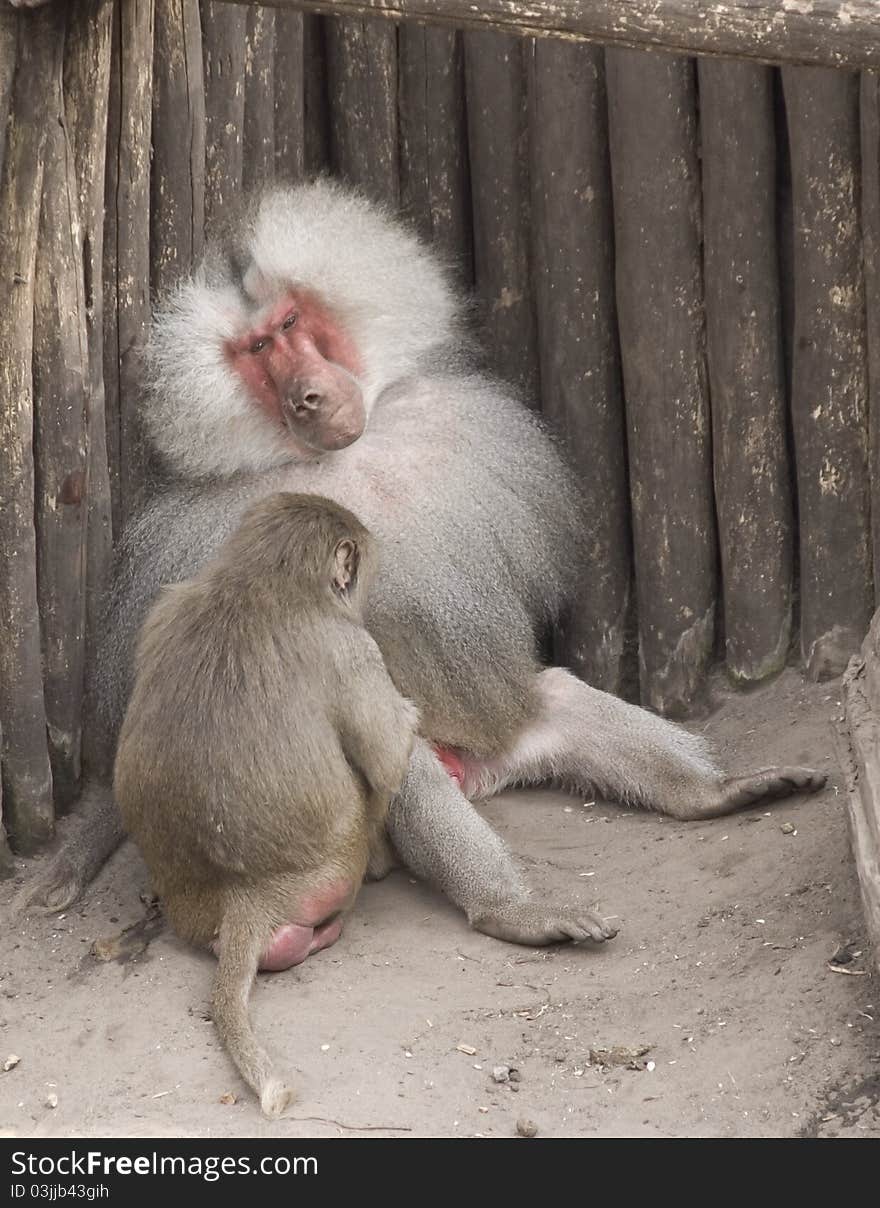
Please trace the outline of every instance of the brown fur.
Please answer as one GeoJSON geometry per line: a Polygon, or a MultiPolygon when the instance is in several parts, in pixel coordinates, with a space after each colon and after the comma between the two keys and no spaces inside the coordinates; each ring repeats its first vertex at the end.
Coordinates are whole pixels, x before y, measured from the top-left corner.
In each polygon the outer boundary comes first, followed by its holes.
{"type": "Polygon", "coordinates": [[[350,909],[371,857],[377,865],[386,859],[384,825],[389,801],[407,772],[417,712],[393,687],[376,644],[363,627],[361,605],[374,560],[370,535],[348,510],[320,497],[278,493],[253,506],[210,563],[193,579],[165,589],[147,617],[137,653],[135,685],[119,741],[113,785],[126,827],[139,843],[172,926],[183,938],[207,947],[219,941],[220,957],[214,997],[215,1022],[234,1060],[270,1115],[281,1111],[290,1097],[251,1031],[245,1004],[257,964],[276,927],[296,918],[305,896],[340,881],[351,881],[350,909]]]}

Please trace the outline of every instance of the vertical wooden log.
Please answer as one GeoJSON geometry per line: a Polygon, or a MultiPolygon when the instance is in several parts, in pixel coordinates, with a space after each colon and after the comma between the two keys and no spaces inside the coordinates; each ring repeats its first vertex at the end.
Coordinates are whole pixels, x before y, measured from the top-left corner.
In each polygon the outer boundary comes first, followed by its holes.
{"type": "Polygon", "coordinates": [[[640,648],[640,675],[643,703],[665,714],[684,714],[700,692],[714,641],[716,561],[700,254],[700,184],[697,158],[694,65],[688,59],[610,48],[606,53],[611,159],[615,214],[617,300],[626,403],[640,648]]]}
{"type": "Polygon", "coordinates": [[[860,96],[862,180],[861,185],[861,212],[863,233],[866,300],[869,399],[868,410],[869,432],[869,464],[873,578],[875,598],[880,598],[880,72],[863,72],[861,76],[860,96]]]}
{"type": "MultiPolygon", "coordinates": [[[[792,190],[789,136],[780,70],[773,68],[775,129],[777,150],[776,159],[776,197],[777,217],[776,224],[779,266],[780,295],[786,398],[790,400],[794,334],[794,293],[793,282],[794,270],[792,190]]],[[[791,463],[794,457],[789,408],[787,408],[789,459],[791,463]]],[[[795,541],[794,555],[795,567],[795,583],[798,579],[798,549],[795,541]]],[[[797,625],[798,609],[797,592],[795,592],[794,618],[797,625]]],[[[796,495],[795,491],[795,515],[796,519],[796,495]]]]}
{"type": "Polygon", "coordinates": [[[51,768],[48,754],[42,680],[34,519],[33,416],[32,358],[36,256],[50,94],[58,55],[53,12],[18,15],[18,47],[0,194],[0,270],[4,279],[4,304],[0,309],[0,723],[3,729],[2,765],[4,817],[7,833],[16,850],[26,854],[35,851],[52,836],[54,820],[51,768]]]}
{"type": "Polygon", "coordinates": [[[860,179],[859,76],[830,69],[784,68],[783,78],[791,144],[794,227],[795,338],[793,356],[792,417],[797,467],[800,533],[802,655],[809,678],[822,679],[841,673],[867,631],[873,604],[868,466],[867,357],[861,232],[858,202],[860,179]]]}
{"type": "Polygon", "coordinates": [[[88,466],[88,397],[89,365],[78,185],[64,107],[63,76],[66,12],[53,6],[48,9],[54,53],[45,96],[47,130],[34,294],[33,362],[35,497],[38,596],[41,627],[45,710],[56,807],[65,810],[77,796],[80,782],[83,692],[88,466]]]}
{"type": "Polygon", "coordinates": [[[206,171],[205,212],[206,234],[210,238],[219,230],[230,206],[238,204],[241,195],[243,176],[243,133],[244,129],[247,9],[241,6],[202,0],[202,16],[206,119],[206,171]]]}
{"type": "Polygon", "coordinates": [[[399,81],[401,204],[404,214],[412,220],[425,240],[433,244],[455,268],[460,282],[470,287],[473,280],[473,254],[470,221],[471,210],[464,89],[464,64],[461,34],[455,31],[406,23],[399,28],[399,81]]]}
{"type": "Polygon", "coordinates": [[[536,40],[530,47],[531,188],[535,257],[534,268],[543,410],[566,440],[586,497],[590,527],[590,557],[583,588],[565,630],[565,661],[594,686],[618,694],[626,689],[625,642],[631,583],[631,543],[625,447],[625,425],[614,294],[613,226],[603,51],[553,40],[536,40]]]}
{"type": "MultiPolygon", "coordinates": [[[[104,192],[113,0],[90,0],[75,7],[70,14],[65,59],[65,106],[67,123],[74,154],[82,237],[81,246],[89,362],[88,399],[88,463],[85,640],[86,669],[93,663],[100,630],[104,595],[108,584],[112,550],[112,519],[106,433],[103,370],[103,248],[104,192]]],[[[91,723],[87,698],[83,714],[82,757],[84,776],[98,769],[94,746],[100,729],[91,723]]]]}
{"type": "Polygon", "coordinates": [[[772,69],[748,63],[700,60],[699,74],[704,216],[704,256],[708,360],[711,399],[715,491],[721,560],[727,668],[735,681],[758,682],[785,666],[791,635],[793,533],[789,467],[786,445],[786,408],[776,231],[776,154],[772,69]]]}
{"type": "MultiPolygon", "coordinates": [[[[5,879],[14,873],[14,865],[11,850],[9,846],[3,819],[2,761],[0,761],[0,879],[5,879]]],[[[0,752],[2,752],[3,744],[2,726],[0,726],[0,752]]],[[[0,33],[0,50],[5,45],[2,33],[0,33]]]]}
{"type": "Polygon", "coordinates": [[[198,0],[167,0],[156,8],[151,132],[152,158],[150,213],[151,282],[154,294],[163,294],[192,269],[203,252],[205,213],[205,100],[200,12],[198,0]]]}
{"type": "Polygon", "coordinates": [[[328,90],[330,101],[331,162],[335,172],[374,199],[396,209],[399,202],[398,124],[397,85],[398,64],[396,26],[386,21],[354,18],[330,18],[326,23],[328,90]]]}
{"type": "Polygon", "coordinates": [[[482,308],[486,343],[494,371],[521,389],[527,402],[537,406],[538,392],[537,330],[531,283],[527,103],[525,69],[525,43],[519,38],[487,32],[469,32],[464,35],[469,144],[473,211],[474,258],[476,293],[482,308]]]}
{"type": "Polygon", "coordinates": [[[275,84],[274,77],[275,55],[275,13],[262,5],[253,5],[247,9],[243,167],[243,186],[248,190],[271,183],[274,177],[275,149],[275,84]]]}
{"type": "MultiPolygon", "coordinates": [[[[0,11],[0,174],[2,171],[5,155],[6,132],[15,74],[18,16],[9,10],[0,11]]],[[[8,876],[13,868],[11,852],[9,848],[3,816],[2,789],[2,756],[3,746],[2,727],[0,727],[0,877],[8,876]]],[[[6,400],[0,398],[0,406],[5,406],[6,400]]]]}
{"type": "Polygon", "coordinates": [[[7,8],[0,9],[0,170],[5,158],[6,129],[15,75],[18,16],[7,8]]]}
{"type": "Polygon", "coordinates": [[[274,82],[275,175],[281,181],[293,183],[301,181],[305,174],[305,84],[303,14],[293,11],[277,11],[275,15],[274,82]]]}
{"type": "Polygon", "coordinates": [[[331,170],[331,128],[328,78],[328,59],[326,21],[323,17],[305,14],[303,18],[304,103],[305,169],[307,174],[315,174],[331,170]]]}
{"type": "Polygon", "coordinates": [[[104,375],[114,532],[143,505],[148,489],[148,447],[137,409],[138,358],[147,336],[150,313],[149,286],[150,228],[150,157],[154,0],[119,0],[114,11],[105,189],[104,265],[104,375]]]}

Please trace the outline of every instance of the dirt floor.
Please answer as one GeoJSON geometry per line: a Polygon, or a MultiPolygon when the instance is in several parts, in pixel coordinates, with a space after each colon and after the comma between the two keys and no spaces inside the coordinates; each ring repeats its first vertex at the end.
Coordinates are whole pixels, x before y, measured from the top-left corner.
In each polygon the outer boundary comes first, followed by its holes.
{"type": "MultiPolygon", "coordinates": [[[[515,948],[474,933],[443,899],[402,872],[365,889],[339,943],[295,971],[260,977],[253,996],[254,1022],[295,1078],[300,1097],[285,1119],[265,1121],[218,1044],[208,1015],[212,960],[181,945],[143,903],[149,888],[144,867],[129,846],[112,861],[83,903],[56,919],[36,916],[2,927],[0,938],[0,1136],[302,1137],[335,1135],[512,1136],[519,1121],[533,1121],[539,1136],[880,1136],[880,981],[871,971],[829,722],[840,713],[838,685],[806,685],[791,671],[770,687],[745,695],[715,684],[713,715],[700,723],[732,770],[774,762],[807,763],[829,770],[830,785],[821,795],[705,824],[683,824],[551,792],[508,793],[485,811],[523,860],[539,892],[581,896],[621,920],[620,937],[603,948],[562,946],[540,951],[515,948]],[[846,943],[855,959],[833,969],[828,959],[846,943]]],[[[17,885],[0,886],[0,910],[6,907],[17,885]]]]}

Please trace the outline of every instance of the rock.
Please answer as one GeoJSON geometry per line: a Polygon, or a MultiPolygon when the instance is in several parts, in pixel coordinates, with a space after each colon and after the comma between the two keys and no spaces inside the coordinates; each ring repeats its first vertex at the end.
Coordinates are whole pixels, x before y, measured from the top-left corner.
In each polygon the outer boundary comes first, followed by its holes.
{"type": "Polygon", "coordinates": [[[606,1048],[595,1047],[589,1050],[589,1064],[606,1067],[619,1066],[636,1070],[645,1070],[644,1056],[651,1050],[652,1045],[617,1045],[606,1048]]]}

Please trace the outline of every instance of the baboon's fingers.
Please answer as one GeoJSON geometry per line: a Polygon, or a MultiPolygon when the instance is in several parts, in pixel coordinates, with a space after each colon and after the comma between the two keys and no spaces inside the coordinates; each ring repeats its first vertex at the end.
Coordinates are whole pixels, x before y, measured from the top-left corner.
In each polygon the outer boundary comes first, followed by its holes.
{"type": "Polygon", "coordinates": [[[617,928],[607,922],[599,916],[588,913],[581,913],[572,918],[566,917],[561,917],[555,920],[550,924],[557,933],[556,937],[560,942],[567,939],[577,942],[589,939],[597,943],[602,943],[616,936],[617,928]]]}
{"type": "Polygon", "coordinates": [[[82,894],[88,882],[80,869],[75,866],[62,854],[53,858],[48,865],[30,878],[11,903],[12,918],[18,917],[30,910],[36,910],[42,913],[57,913],[70,907],[82,894]]]}

